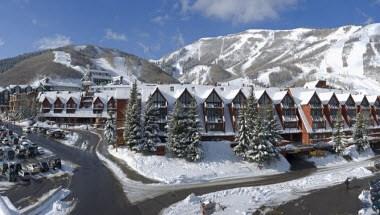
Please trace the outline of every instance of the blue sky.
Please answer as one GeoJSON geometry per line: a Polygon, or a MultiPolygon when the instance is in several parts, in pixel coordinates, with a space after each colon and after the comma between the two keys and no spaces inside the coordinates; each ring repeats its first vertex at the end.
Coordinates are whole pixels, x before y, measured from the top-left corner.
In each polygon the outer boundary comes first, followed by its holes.
{"type": "Polygon", "coordinates": [[[300,27],[325,28],[351,24],[361,25],[380,21],[380,0],[1,0],[0,7],[0,59],[40,49],[60,46],[68,44],[92,44],[119,49],[142,57],[156,59],[200,38],[235,33],[253,28],[280,29],[287,29],[300,27]]]}

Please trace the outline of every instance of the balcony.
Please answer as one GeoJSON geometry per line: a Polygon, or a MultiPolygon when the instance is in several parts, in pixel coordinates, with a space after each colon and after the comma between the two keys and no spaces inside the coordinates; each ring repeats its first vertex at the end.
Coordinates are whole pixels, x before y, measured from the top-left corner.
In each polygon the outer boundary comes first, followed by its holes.
{"type": "Polygon", "coordinates": [[[244,108],[244,105],[243,105],[239,103],[232,103],[232,108],[235,109],[240,109],[244,108]]]}
{"type": "Polygon", "coordinates": [[[218,124],[223,123],[224,123],[225,120],[223,115],[223,117],[207,117],[206,115],[205,119],[206,123],[218,124]]]}
{"type": "Polygon", "coordinates": [[[280,103],[280,107],[283,109],[295,109],[297,108],[293,105],[280,103]]]}
{"type": "Polygon", "coordinates": [[[298,122],[284,122],[284,129],[298,129],[298,122]]]}
{"type": "Polygon", "coordinates": [[[282,118],[283,121],[286,122],[298,122],[299,120],[297,116],[298,115],[283,115],[282,118]]]}
{"type": "Polygon", "coordinates": [[[63,106],[54,106],[54,113],[62,113],[64,108],[63,106]]]}
{"type": "Polygon", "coordinates": [[[315,105],[311,104],[310,107],[312,109],[322,109],[322,106],[320,105],[315,105]]]}
{"type": "Polygon", "coordinates": [[[51,108],[49,107],[42,107],[41,110],[42,113],[49,113],[51,110],[51,108]]]}
{"type": "Polygon", "coordinates": [[[209,103],[205,102],[204,107],[205,105],[205,108],[213,109],[216,108],[216,109],[223,108],[222,105],[222,103],[209,103]]]}
{"type": "Polygon", "coordinates": [[[167,108],[167,102],[154,102],[153,105],[154,108],[158,108],[160,109],[163,108],[161,109],[167,108]]]}

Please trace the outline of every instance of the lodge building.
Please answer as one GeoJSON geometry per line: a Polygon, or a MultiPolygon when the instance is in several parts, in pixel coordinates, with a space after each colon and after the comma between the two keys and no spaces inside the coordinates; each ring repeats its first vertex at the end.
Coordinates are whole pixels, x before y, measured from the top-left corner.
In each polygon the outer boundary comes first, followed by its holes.
{"type": "MultiPolygon", "coordinates": [[[[360,112],[368,119],[369,133],[373,136],[380,136],[380,97],[375,95],[369,96],[356,94],[341,90],[327,89],[288,88],[290,89],[268,88],[253,91],[258,102],[258,111],[271,109],[275,118],[278,122],[279,128],[284,139],[283,144],[291,143],[298,144],[310,144],[325,143],[330,140],[339,112],[341,113],[345,134],[350,135],[355,124],[356,115],[360,112]]],[[[168,121],[176,103],[180,103],[184,109],[196,104],[202,139],[207,140],[233,140],[238,130],[239,115],[244,107],[252,89],[251,87],[221,86],[181,84],[159,85],[146,85],[139,85],[139,95],[143,109],[148,99],[152,99],[153,104],[159,111],[158,123],[162,136],[166,136],[168,121]]],[[[37,99],[41,105],[39,117],[42,120],[53,120],[60,124],[93,124],[99,126],[111,115],[115,117],[118,130],[118,136],[122,137],[122,130],[124,125],[125,113],[128,101],[130,86],[111,86],[94,87],[85,92],[42,92],[37,99]]],[[[118,140],[120,144],[123,140],[118,140]]]]}

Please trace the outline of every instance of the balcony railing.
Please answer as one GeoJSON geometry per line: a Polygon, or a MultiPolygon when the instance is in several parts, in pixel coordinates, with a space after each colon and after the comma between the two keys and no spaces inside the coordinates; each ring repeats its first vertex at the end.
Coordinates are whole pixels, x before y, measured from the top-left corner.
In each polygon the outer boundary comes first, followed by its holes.
{"type": "Polygon", "coordinates": [[[283,121],[286,122],[298,122],[299,120],[297,116],[298,115],[293,115],[291,116],[287,115],[283,115],[282,118],[283,121]]]}
{"type": "Polygon", "coordinates": [[[165,102],[154,102],[153,105],[154,108],[167,108],[167,103],[165,102]]]}
{"type": "Polygon", "coordinates": [[[215,118],[214,117],[212,118],[206,117],[206,122],[209,123],[224,123],[224,115],[223,117],[215,118]]]}
{"type": "Polygon", "coordinates": [[[205,107],[208,108],[222,108],[222,103],[209,103],[205,102],[205,107]]]}

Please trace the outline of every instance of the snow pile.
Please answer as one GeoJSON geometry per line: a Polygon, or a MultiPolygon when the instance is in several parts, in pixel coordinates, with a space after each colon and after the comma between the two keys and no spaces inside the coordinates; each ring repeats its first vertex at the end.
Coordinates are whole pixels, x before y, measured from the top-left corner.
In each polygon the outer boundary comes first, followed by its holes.
{"type": "Polygon", "coordinates": [[[69,133],[65,135],[65,139],[61,140],[62,139],[58,139],[57,141],[68,146],[75,147],[75,145],[78,140],[79,136],[77,132],[69,132],[69,133]]]}
{"type": "Polygon", "coordinates": [[[194,214],[201,214],[200,209],[200,202],[210,201],[211,202],[215,202],[220,207],[216,208],[218,214],[249,214],[253,213],[261,207],[265,206],[272,207],[280,205],[284,203],[298,198],[308,194],[308,192],[342,183],[349,177],[366,177],[371,175],[370,171],[362,167],[358,168],[346,168],[338,171],[336,170],[329,172],[319,172],[313,175],[299,179],[277,184],[263,186],[242,188],[238,188],[220,191],[203,195],[198,197],[194,196],[191,196],[171,206],[163,211],[163,214],[170,215],[181,214],[185,214],[189,215],[194,214]]]}
{"type": "Polygon", "coordinates": [[[372,204],[370,191],[368,190],[363,190],[359,196],[359,200],[361,201],[364,208],[363,207],[360,211],[359,209],[358,215],[375,215],[377,214],[376,211],[373,210],[371,206],[372,204]]]}
{"type": "Polygon", "coordinates": [[[125,148],[118,148],[117,152],[113,147],[109,147],[109,152],[114,156],[125,161],[128,165],[140,174],[148,178],[151,178],[168,184],[181,183],[201,182],[219,179],[243,177],[276,174],[285,172],[289,170],[290,166],[286,159],[281,156],[278,161],[259,169],[258,165],[254,163],[250,163],[243,161],[235,155],[230,147],[230,142],[224,141],[218,142],[202,142],[202,147],[204,151],[204,159],[199,162],[188,162],[183,159],[171,158],[164,156],[145,156],[141,154],[133,152],[125,148]]]}
{"type": "Polygon", "coordinates": [[[365,160],[369,158],[376,156],[370,147],[365,148],[364,152],[358,153],[356,145],[352,145],[348,147],[347,147],[343,153],[343,154],[351,157],[354,161],[358,161],[365,160]]]}
{"type": "Polygon", "coordinates": [[[319,157],[310,157],[306,159],[307,161],[311,162],[315,163],[314,164],[317,168],[334,166],[343,164],[349,162],[341,156],[340,156],[336,154],[329,153],[325,156],[319,157]]]}
{"type": "Polygon", "coordinates": [[[64,215],[69,214],[73,210],[75,206],[75,202],[73,201],[61,201],[64,199],[71,193],[68,189],[57,188],[52,190],[51,190],[39,199],[36,203],[21,210],[23,213],[28,212],[28,214],[33,215],[41,214],[50,215],[64,215]]]}
{"type": "Polygon", "coordinates": [[[16,125],[23,127],[27,127],[32,125],[33,123],[33,121],[31,120],[22,120],[24,121],[15,122],[16,125]]]}
{"type": "MultiPolygon", "coordinates": [[[[325,156],[319,157],[311,157],[307,158],[307,161],[312,162],[313,162],[316,167],[328,167],[335,166],[350,162],[337,154],[329,153],[325,156]]],[[[369,147],[359,154],[357,151],[357,147],[355,145],[351,145],[344,150],[343,154],[352,158],[353,161],[360,161],[368,159],[375,156],[375,155],[371,148],[369,147]]]]}
{"type": "Polygon", "coordinates": [[[4,196],[0,196],[0,214],[3,215],[17,215],[21,214],[19,210],[15,208],[15,207],[9,199],[8,197],[4,196]]]}

